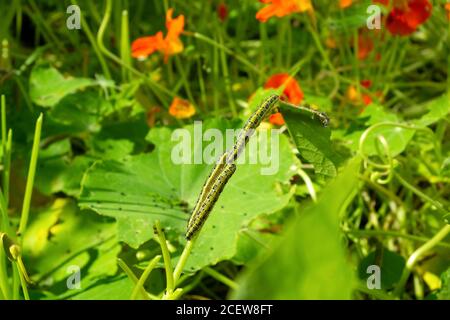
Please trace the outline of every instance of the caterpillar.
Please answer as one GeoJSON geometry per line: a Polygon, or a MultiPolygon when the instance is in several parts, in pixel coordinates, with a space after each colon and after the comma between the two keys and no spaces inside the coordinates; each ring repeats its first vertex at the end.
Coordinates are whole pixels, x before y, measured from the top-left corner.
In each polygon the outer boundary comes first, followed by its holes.
{"type": "Polygon", "coordinates": [[[226,151],[219,159],[216,163],[208,177],[201,190],[200,194],[198,198],[195,206],[192,212],[191,217],[196,214],[197,210],[198,212],[199,207],[203,202],[206,196],[209,192],[213,183],[217,178],[223,169],[227,155],[226,151]]]}
{"type": "MultiPolygon", "coordinates": [[[[236,166],[233,162],[233,164],[227,164],[222,167],[222,170],[218,176],[213,180],[212,174],[208,180],[205,185],[207,185],[209,190],[205,196],[201,194],[198,202],[194,210],[188,223],[187,231],[185,236],[187,240],[190,240],[199,230],[202,227],[213,208],[220,195],[224,188],[226,184],[236,170],[236,166]]],[[[223,155],[226,156],[226,153],[223,155]]]]}
{"type": "Polygon", "coordinates": [[[234,173],[236,169],[234,162],[239,156],[256,129],[269,112],[270,113],[275,107],[275,103],[279,102],[288,106],[308,112],[316,116],[324,127],[328,126],[329,122],[328,116],[324,113],[310,108],[309,105],[297,106],[281,100],[278,95],[272,94],[266,99],[250,117],[246,122],[243,127],[232,150],[225,152],[216,163],[211,172],[207,180],[204,184],[188,222],[187,230],[185,235],[188,240],[192,239],[198,232],[205,222],[229,179],[234,173]]]}
{"type": "Polygon", "coordinates": [[[260,124],[267,114],[271,112],[275,104],[279,99],[279,95],[273,94],[263,101],[263,102],[258,108],[250,117],[246,122],[238,137],[236,142],[233,148],[229,153],[227,159],[227,163],[231,163],[237,159],[246,145],[249,139],[256,129],[260,124]]]}

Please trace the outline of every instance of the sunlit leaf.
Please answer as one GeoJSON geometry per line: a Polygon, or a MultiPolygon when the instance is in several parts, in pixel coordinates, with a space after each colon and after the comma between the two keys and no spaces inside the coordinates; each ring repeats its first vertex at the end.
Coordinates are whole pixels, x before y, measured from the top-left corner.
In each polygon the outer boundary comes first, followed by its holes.
{"type": "Polygon", "coordinates": [[[340,175],[324,189],[320,198],[317,203],[306,208],[302,208],[297,217],[287,228],[280,242],[263,258],[245,271],[239,282],[239,289],[233,293],[232,298],[245,299],[350,299],[354,281],[353,271],[346,260],[344,249],[340,240],[341,236],[339,228],[339,213],[344,210],[347,202],[358,187],[357,175],[360,164],[360,159],[354,158],[340,175]]]}
{"type": "Polygon", "coordinates": [[[42,107],[52,107],[67,95],[81,89],[86,88],[84,87],[95,85],[95,81],[87,78],[66,78],[54,68],[46,65],[38,65],[33,68],[30,77],[30,96],[33,102],[42,107]]]}

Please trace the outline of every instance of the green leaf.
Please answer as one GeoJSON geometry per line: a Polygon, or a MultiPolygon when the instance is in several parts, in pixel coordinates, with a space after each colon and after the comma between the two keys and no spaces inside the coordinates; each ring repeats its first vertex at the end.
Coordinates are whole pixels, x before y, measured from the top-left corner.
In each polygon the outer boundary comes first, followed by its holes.
{"type": "Polygon", "coordinates": [[[44,107],[52,107],[64,97],[69,94],[89,86],[95,85],[96,83],[93,79],[83,78],[66,78],[62,75],[55,68],[44,65],[38,65],[33,68],[30,77],[30,96],[32,101],[38,105],[44,107]]]}
{"type": "Polygon", "coordinates": [[[436,297],[440,300],[450,300],[450,269],[449,267],[446,271],[441,274],[441,287],[437,293],[436,292],[436,297]]]}
{"type": "Polygon", "coordinates": [[[405,259],[401,256],[394,252],[388,250],[384,248],[379,249],[381,250],[374,251],[361,260],[358,269],[359,278],[365,283],[371,274],[367,272],[369,266],[374,265],[378,266],[380,268],[381,284],[381,290],[387,290],[391,289],[400,280],[405,264],[405,259]]]}
{"type": "Polygon", "coordinates": [[[40,288],[59,296],[64,297],[79,293],[79,290],[69,290],[67,286],[67,278],[72,274],[68,271],[70,266],[76,266],[80,268],[81,274],[81,290],[85,289],[98,280],[113,275],[117,271],[116,258],[120,250],[115,234],[115,224],[105,219],[86,212],[80,212],[75,202],[68,198],[56,200],[51,207],[39,212],[30,223],[24,236],[23,253],[28,272],[40,288]]]}
{"type": "MultiPolygon", "coordinates": [[[[175,147],[185,144],[171,138],[173,132],[167,128],[151,129],[148,139],[154,143],[155,149],[152,153],[126,157],[120,161],[108,161],[98,162],[89,169],[84,177],[80,205],[84,208],[90,208],[99,213],[116,218],[118,225],[118,237],[135,248],[152,237],[152,228],[155,221],[160,220],[164,230],[174,230],[183,240],[187,221],[201,189],[212,168],[212,164],[176,164],[172,159],[172,153],[175,147]]],[[[261,175],[261,170],[270,166],[261,163],[253,164],[248,162],[239,165],[236,172],[227,185],[198,238],[187,264],[188,270],[196,270],[206,265],[233,257],[236,250],[236,238],[238,231],[255,217],[264,213],[268,214],[277,211],[286,205],[291,195],[290,190],[283,190],[282,185],[288,182],[293,173],[294,158],[287,137],[279,136],[279,151],[273,155],[273,161],[279,161],[279,169],[271,175],[261,175]]],[[[200,142],[201,137],[194,133],[194,126],[189,125],[184,132],[194,138],[188,143],[195,153],[204,149],[211,143],[204,141],[194,148],[194,143],[200,142]]],[[[230,122],[218,119],[203,124],[203,129],[217,129],[224,135],[225,130],[232,127],[230,122]]],[[[270,150],[270,144],[262,143],[263,135],[255,135],[252,139],[259,139],[260,152],[264,154],[270,150]]],[[[217,151],[214,162],[222,152],[217,151]]]]}
{"type": "Polygon", "coordinates": [[[444,177],[450,178],[450,157],[445,158],[440,169],[440,174],[443,178],[444,177]]]}
{"type": "MultiPolygon", "coordinates": [[[[363,148],[364,153],[370,156],[376,155],[378,154],[376,144],[381,145],[377,137],[381,135],[385,138],[389,146],[389,150],[392,157],[394,157],[403,152],[414,135],[415,131],[414,129],[407,129],[394,126],[381,126],[373,130],[368,134],[363,148]]],[[[381,106],[374,104],[370,104],[358,118],[364,123],[363,128],[351,128],[345,137],[352,150],[356,151],[359,147],[359,140],[365,129],[373,125],[383,122],[392,122],[402,124],[403,122],[395,114],[386,112],[381,106]]]]}
{"type": "Polygon", "coordinates": [[[101,117],[113,108],[110,103],[93,92],[78,92],[66,96],[59,101],[51,110],[50,115],[54,121],[69,128],[71,133],[81,132],[85,131],[90,132],[98,132],[100,129],[99,121],[103,118],[101,117]]]}
{"type": "Polygon", "coordinates": [[[103,279],[98,281],[93,285],[86,290],[76,295],[71,297],[72,300],[129,300],[134,287],[134,285],[130,279],[126,276],[122,274],[123,275],[107,277],[103,279]]]}
{"type": "Polygon", "coordinates": [[[424,126],[428,126],[442,119],[445,119],[450,112],[450,100],[448,94],[445,94],[441,96],[426,103],[426,107],[428,112],[419,119],[413,122],[417,125],[424,126]]]}
{"type": "Polygon", "coordinates": [[[358,188],[357,174],[360,166],[360,158],[353,158],[342,173],[324,189],[317,203],[301,210],[295,219],[288,227],[280,242],[262,259],[257,263],[249,267],[241,277],[238,290],[232,294],[232,299],[350,299],[353,287],[354,279],[352,268],[348,265],[341,242],[341,234],[339,228],[339,213],[343,210],[358,188]]]}
{"type": "Polygon", "coordinates": [[[332,144],[330,139],[331,131],[328,127],[324,127],[318,119],[313,118],[310,113],[284,105],[280,105],[281,111],[286,122],[287,126],[301,156],[308,162],[314,165],[314,170],[319,177],[326,178],[335,177],[337,172],[337,164],[339,161],[339,157],[332,148],[332,144]]]}
{"type": "MultiPolygon", "coordinates": [[[[362,27],[366,27],[366,22],[369,16],[367,12],[367,8],[372,4],[370,0],[363,0],[353,4],[349,7],[345,9],[345,14],[339,14],[331,15],[331,18],[328,18],[327,24],[329,29],[330,29],[334,32],[338,32],[342,33],[346,31],[356,30],[362,27]]],[[[341,11],[342,9],[337,8],[341,11]]]]}

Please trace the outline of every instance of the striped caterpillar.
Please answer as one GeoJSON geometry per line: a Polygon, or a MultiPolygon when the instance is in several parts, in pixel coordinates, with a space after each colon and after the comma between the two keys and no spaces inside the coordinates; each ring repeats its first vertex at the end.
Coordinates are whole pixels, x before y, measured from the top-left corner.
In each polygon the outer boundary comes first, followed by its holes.
{"type": "Polygon", "coordinates": [[[286,102],[282,101],[278,95],[272,94],[266,99],[250,117],[246,122],[238,137],[236,142],[232,149],[224,153],[219,159],[215,165],[207,180],[203,186],[188,223],[186,234],[186,239],[190,240],[196,235],[203,225],[208,217],[226,184],[236,170],[235,162],[245,147],[251,136],[266,116],[271,113],[274,107],[277,102],[311,113],[319,119],[325,128],[329,123],[329,118],[325,113],[312,109],[308,105],[302,106],[296,106],[286,102]]]}
{"type": "MultiPolygon", "coordinates": [[[[188,224],[186,235],[186,239],[189,240],[196,234],[203,225],[212,210],[214,206],[225,186],[228,181],[234,173],[236,169],[236,165],[234,164],[227,164],[222,167],[222,171],[219,173],[213,181],[213,176],[212,174],[206,183],[206,189],[205,186],[203,191],[208,192],[203,195],[201,194],[198,202],[192,214],[188,224]]],[[[215,171],[213,169],[213,174],[215,171]]],[[[226,156],[226,153],[223,155],[226,156]]]]}

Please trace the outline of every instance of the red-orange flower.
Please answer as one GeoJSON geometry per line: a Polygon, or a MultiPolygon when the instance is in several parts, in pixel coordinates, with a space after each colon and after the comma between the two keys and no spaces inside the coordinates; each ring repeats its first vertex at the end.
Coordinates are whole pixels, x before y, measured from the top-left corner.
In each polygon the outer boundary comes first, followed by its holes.
{"type": "Polygon", "coordinates": [[[283,95],[284,94],[289,102],[293,104],[299,104],[303,100],[304,96],[300,86],[296,80],[286,73],[280,73],[272,76],[268,79],[264,86],[265,89],[272,88],[276,89],[284,85],[283,95]]]}
{"type": "Polygon", "coordinates": [[[168,56],[180,53],[184,48],[183,44],[179,38],[184,29],[184,16],[180,15],[172,19],[173,9],[169,9],[166,14],[166,23],[167,33],[164,38],[161,30],[152,36],[138,38],[132,43],[131,50],[132,51],[131,55],[135,58],[144,58],[158,50],[164,55],[165,62],[167,62],[168,56]]]}
{"type": "Polygon", "coordinates": [[[278,17],[282,17],[290,14],[299,12],[312,11],[313,8],[310,0],[259,0],[263,3],[268,5],[257,12],[256,17],[260,22],[266,22],[270,18],[274,16],[278,17]]]}
{"type": "MultiPolygon", "coordinates": [[[[290,103],[295,104],[300,104],[304,97],[304,95],[298,82],[287,73],[280,73],[272,76],[268,79],[264,86],[265,89],[272,88],[276,89],[282,86],[284,86],[283,94],[290,103]]],[[[280,112],[274,114],[269,117],[269,122],[275,125],[284,125],[284,120],[280,112]]]]}
{"type": "MultiPolygon", "coordinates": [[[[390,33],[396,35],[405,36],[410,34],[417,30],[418,26],[424,23],[429,17],[431,15],[432,5],[428,0],[398,0],[393,2],[393,7],[388,16],[386,22],[386,26],[390,33]]],[[[374,2],[378,2],[388,6],[389,1],[383,0],[374,0],[374,2]]]]}
{"type": "Polygon", "coordinates": [[[450,20],[450,3],[446,3],[444,9],[445,7],[445,9],[447,13],[447,19],[450,20]]]}
{"type": "Polygon", "coordinates": [[[340,0],[339,6],[343,9],[351,6],[353,1],[351,0],[340,0]]]}
{"type": "Polygon", "coordinates": [[[223,22],[227,19],[228,15],[228,9],[225,3],[222,2],[218,5],[217,10],[217,14],[220,20],[221,21],[223,22]]]}
{"type": "Polygon", "coordinates": [[[280,112],[276,113],[275,113],[271,115],[270,114],[269,121],[271,124],[280,126],[285,124],[284,118],[280,112]]]}
{"type": "Polygon", "coordinates": [[[179,119],[183,119],[192,117],[196,112],[195,108],[189,101],[176,97],[175,97],[172,102],[169,108],[169,114],[179,119]]]}
{"type": "Polygon", "coordinates": [[[358,36],[358,58],[359,60],[363,60],[367,58],[373,49],[374,48],[374,44],[371,38],[367,34],[363,33],[359,33],[358,36]]]}

